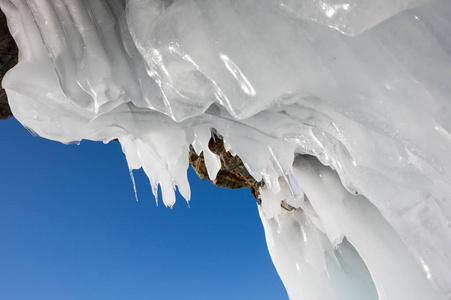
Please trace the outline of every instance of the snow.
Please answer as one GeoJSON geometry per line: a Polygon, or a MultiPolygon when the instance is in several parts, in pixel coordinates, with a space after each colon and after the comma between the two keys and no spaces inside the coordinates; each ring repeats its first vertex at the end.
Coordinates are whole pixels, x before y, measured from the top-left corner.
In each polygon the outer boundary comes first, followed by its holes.
{"type": "Polygon", "coordinates": [[[6,75],[2,84],[6,88],[13,113],[22,124],[42,137],[66,143],[87,139],[106,142],[119,139],[131,171],[142,167],[149,178],[154,194],[161,188],[164,205],[172,207],[175,202],[175,187],[188,202],[190,191],[187,175],[189,144],[199,154],[203,151],[210,178],[215,178],[220,166],[219,158],[207,148],[212,131],[222,136],[228,149],[241,158],[249,172],[257,180],[264,180],[260,211],[273,261],[292,299],[369,299],[377,294],[380,299],[451,299],[451,112],[449,79],[451,75],[451,1],[383,0],[316,1],[294,0],[189,0],[179,1],[131,0],[127,1],[1,0],[1,7],[7,16],[11,31],[20,49],[20,63],[6,75]],[[283,201],[296,209],[288,212],[279,205],[283,201]]]}

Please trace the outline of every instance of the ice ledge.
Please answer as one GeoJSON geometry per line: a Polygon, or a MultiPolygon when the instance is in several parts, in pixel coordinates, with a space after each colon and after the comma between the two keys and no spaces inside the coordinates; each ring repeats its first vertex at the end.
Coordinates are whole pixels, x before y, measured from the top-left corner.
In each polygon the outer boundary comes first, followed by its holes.
{"type": "MultiPolygon", "coordinates": [[[[280,201],[286,200],[292,207],[301,207],[304,192],[312,202],[309,218],[334,246],[346,236],[346,228],[335,229],[327,222],[341,224],[320,207],[323,197],[315,198],[297,177],[294,159],[297,154],[310,154],[337,172],[343,186],[327,200],[342,210],[343,192],[363,195],[384,219],[381,226],[390,226],[405,246],[405,254],[416,263],[408,265],[414,275],[419,268],[425,282],[435,289],[441,298],[449,299],[451,283],[451,207],[450,203],[451,183],[450,95],[451,1],[439,1],[400,13],[351,38],[306,19],[293,18],[280,11],[280,1],[176,1],[172,2],[148,1],[144,7],[140,1],[95,1],[2,1],[0,5],[7,15],[21,54],[20,62],[4,79],[13,113],[20,122],[41,136],[66,143],[86,139],[108,142],[115,138],[121,142],[130,170],[142,167],[149,178],[154,194],[162,188],[164,205],[173,207],[175,200],[175,187],[189,201],[190,191],[187,176],[189,144],[199,154],[204,151],[208,176],[213,179],[221,168],[220,159],[209,151],[208,143],[211,130],[223,137],[225,147],[239,156],[250,176],[266,186],[259,192],[276,201],[262,201],[267,220],[290,217],[280,207],[280,201]]],[[[359,237],[356,243],[364,243],[370,238],[359,237]]],[[[327,189],[317,183],[318,194],[327,189]]],[[[405,287],[398,286],[400,295],[406,294],[405,287]]],[[[375,279],[377,289],[383,299],[384,294],[375,279]]],[[[379,265],[391,262],[384,258],[379,265]]],[[[382,14],[375,19],[387,18],[382,14]]]]}

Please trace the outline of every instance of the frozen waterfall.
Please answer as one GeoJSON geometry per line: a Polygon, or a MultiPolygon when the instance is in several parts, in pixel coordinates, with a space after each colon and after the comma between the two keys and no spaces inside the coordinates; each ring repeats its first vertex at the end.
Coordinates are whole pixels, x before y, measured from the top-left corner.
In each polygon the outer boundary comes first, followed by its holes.
{"type": "Polygon", "coordinates": [[[149,179],[155,196],[160,186],[165,206],[172,206],[175,201],[175,188],[189,202],[190,191],[187,175],[189,145],[199,154],[203,153],[210,178],[215,178],[221,161],[207,148],[212,132],[222,137],[227,149],[241,158],[250,174],[258,181],[262,180],[260,214],[265,230],[269,251],[291,299],[451,299],[451,83],[451,2],[422,0],[140,0],[0,0],[1,6],[20,51],[19,64],[6,75],[3,82],[14,115],[22,124],[41,137],[67,143],[85,139],[107,142],[118,138],[131,170],[143,168],[149,179]]]}

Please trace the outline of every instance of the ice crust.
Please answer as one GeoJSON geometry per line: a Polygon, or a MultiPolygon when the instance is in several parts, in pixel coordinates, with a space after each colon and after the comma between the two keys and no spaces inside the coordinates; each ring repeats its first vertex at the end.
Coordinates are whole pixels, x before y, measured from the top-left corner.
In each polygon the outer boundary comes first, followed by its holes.
{"type": "Polygon", "coordinates": [[[215,178],[221,162],[207,147],[212,131],[222,136],[233,153],[239,155],[251,175],[257,180],[264,180],[260,213],[265,229],[270,253],[291,299],[451,299],[451,84],[451,1],[289,0],[216,0],[150,1],[0,0],[1,6],[20,51],[20,63],[5,76],[3,83],[14,115],[22,124],[42,137],[66,143],[87,139],[107,142],[118,138],[131,170],[143,168],[149,179],[155,197],[160,185],[164,205],[173,207],[175,200],[175,187],[188,202],[190,194],[187,176],[189,144],[199,154],[203,151],[210,178],[215,178]],[[282,200],[297,209],[287,213],[280,205],[282,200]]]}

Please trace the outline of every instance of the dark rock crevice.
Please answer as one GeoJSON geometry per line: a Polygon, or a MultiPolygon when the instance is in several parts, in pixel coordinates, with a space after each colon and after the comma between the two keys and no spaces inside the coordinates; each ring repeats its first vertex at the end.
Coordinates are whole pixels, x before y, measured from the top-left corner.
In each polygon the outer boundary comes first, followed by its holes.
{"type": "Polygon", "coordinates": [[[0,9],[0,120],[3,120],[13,116],[12,115],[5,91],[2,86],[1,83],[2,80],[7,71],[17,64],[18,60],[18,50],[14,40],[11,35],[8,28],[6,18],[2,11],[0,9]]]}

